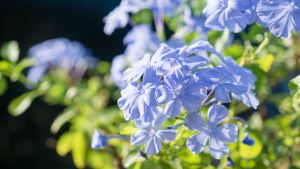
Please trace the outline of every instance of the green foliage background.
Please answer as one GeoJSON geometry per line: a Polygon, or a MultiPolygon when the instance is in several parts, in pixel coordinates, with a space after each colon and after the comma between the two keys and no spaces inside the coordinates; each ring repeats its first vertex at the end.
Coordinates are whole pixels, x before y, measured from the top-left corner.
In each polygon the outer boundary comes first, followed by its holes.
{"type": "MultiPolygon", "coordinates": [[[[76,81],[70,78],[67,73],[59,69],[51,70],[36,86],[27,81],[24,71],[36,63],[28,57],[19,58],[19,48],[17,42],[13,41],[5,44],[1,47],[0,54],[2,58],[0,62],[0,96],[8,89],[8,81],[19,82],[32,88],[32,89],[11,101],[8,109],[12,116],[18,116],[25,112],[35,99],[39,99],[50,105],[61,105],[65,107],[53,122],[50,129],[53,134],[58,133],[63,125],[69,124],[68,130],[61,134],[56,144],[57,153],[62,157],[70,153],[77,168],[102,168],[109,169],[120,168],[143,169],[195,169],[228,168],[225,157],[217,168],[211,165],[211,158],[207,151],[198,155],[190,153],[185,147],[185,140],[192,134],[182,127],[179,128],[177,138],[169,144],[165,144],[162,151],[158,156],[148,156],[148,160],[142,157],[139,152],[140,148],[131,146],[129,142],[114,140],[110,141],[108,147],[97,151],[90,148],[91,137],[94,130],[97,129],[106,134],[113,135],[119,134],[128,136],[136,130],[130,122],[125,122],[122,113],[116,105],[116,101],[120,94],[109,78],[110,63],[103,61],[98,63],[98,67],[87,72],[86,78],[76,81]]],[[[242,144],[243,134],[241,130],[238,142],[231,145],[230,156],[236,164],[233,168],[286,169],[295,169],[300,168],[300,76],[295,76],[299,74],[300,64],[300,36],[295,33],[290,39],[281,39],[275,38],[258,25],[252,25],[243,32],[236,35],[231,45],[226,45],[228,38],[228,32],[211,31],[207,39],[217,48],[223,48],[224,56],[231,56],[241,65],[252,70],[258,78],[256,85],[256,93],[260,101],[258,110],[249,109],[240,103],[233,101],[230,105],[230,116],[239,116],[245,118],[249,126],[248,130],[250,135],[255,141],[254,147],[242,144]],[[275,106],[280,112],[273,112],[269,105],[275,106]],[[289,91],[283,90],[275,91],[278,87],[285,88],[289,87],[289,91]],[[290,81],[288,84],[283,82],[290,81]]],[[[146,10],[132,16],[136,24],[145,23],[151,24],[151,13],[146,10]]],[[[165,19],[170,30],[175,32],[181,28],[182,21],[177,17],[165,19]]],[[[195,32],[189,32],[183,37],[188,45],[200,36],[195,32]]],[[[202,1],[192,1],[195,15],[203,10],[195,7],[202,1]]],[[[179,123],[180,119],[168,122],[172,124],[179,123]]],[[[241,129],[242,124],[237,122],[241,129]]]]}

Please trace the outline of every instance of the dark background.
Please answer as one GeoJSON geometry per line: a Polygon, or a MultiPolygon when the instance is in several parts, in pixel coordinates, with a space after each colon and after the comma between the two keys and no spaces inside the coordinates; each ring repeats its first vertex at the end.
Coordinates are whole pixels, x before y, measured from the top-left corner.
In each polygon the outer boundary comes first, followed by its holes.
{"type": "MultiPolygon", "coordinates": [[[[125,35],[128,29],[118,30],[111,36],[106,36],[103,32],[103,24],[102,20],[113,8],[119,4],[119,0],[0,0],[0,45],[11,40],[15,40],[19,43],[21,50],[21,57],[25,57],[27,51],[30,46],[48,39],[63,37],[78,41],[93,51],[94,55],[101,60],[111,60],[114,56],[123,52],[123,48],[122,39],[125,35]]],[[[18,117],[13,117],[8,114],[7,107],[10,100],[23,93],[25,89],[23,85],[14,83],[10,83],[7,91],[5,95],[0,97],[0,168],[3,169],[58,169],[75,168],[70,155],[63,158],[59,157],[54,148],[53,142],[58,135],[54,135],[50,133],[50,125],[62,108],[47,105],[37,99],[27,112],[18,117]]]]}

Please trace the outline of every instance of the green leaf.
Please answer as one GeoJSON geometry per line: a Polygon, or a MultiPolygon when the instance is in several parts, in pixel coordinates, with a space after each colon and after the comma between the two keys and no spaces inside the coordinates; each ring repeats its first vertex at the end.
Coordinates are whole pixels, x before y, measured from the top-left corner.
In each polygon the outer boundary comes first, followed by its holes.
{"type": "Polygon", "coordinates": [[[130,168],[128,167],[132,166],[138,162],[146,161],[144,160],[146,159],[142,157],[139,152],[138,152],[135,151],[130,153],[124,158],[123,163],[123,164],[125,168],[130,168]]]}
{"type": "Polygon", "coordinates": [[[291,80],[288,85],[289,89],[291,94],[295,94],[298,90],[299,92],[300,86],[300,75],[296,77],[291,80]]]}
{"type": "Polygon", "coordinates": [[[273,63],[275,58],[274,55],[270,54],[268,54],[264,56],[257,59],[256,62],[258,64],[259,68],[263,70],[265,72],[269,72],[270,69],[273,63]]]}
{"type": "Polygon", "coordinates": [[[249,132],[249,136],[255,141],[255,144],[251,146],[249,146],[245,144],[242,143],[242,138],[241,140],[240,138],[241,142],[239,143],[240,148],[239,151],[241,158],[248,159],[253,159],[257,157],[258,157],[258,154],[259,156],[261,152],[263,147],[262,142],[254,135],[250,133],[249,132]]]}
{"type": "Polygon", "coordinates": [[[87,163],[90,168],[97,169],[114,169],[116,164],[115,163],[114,159],[112,159],[112,155],[108,153],[101,151],[96,151],[92,150],[94,151],[88,151],[87,156],[87,163]]]}
{"type": "Polygon", "coordinates": [[[0,61],[0,72],[4,73],[5,75],[9,76],[12,71],[14,66],[13,65],[11,62],[5,61],[0,61]]]}
{"type": "Polygon", "coordinates": [[[5,92],[7,88],[7,82],[5,78],[1,77],[0,78],[0,96],[2,96],[5,92]]]}
{"type": "Polygon", "coordinates": [[[1,49],[0,53],[3,58],[7,59],[12,62],[16,62],[19,58],[19,54],[20,52],[18,43],[15,41],[11,41],[6,43],[5,43],[1,49]]]}
{"type": "Polygon", "coordinates": [[[35,61],[34,60],[30,58],[31,59],[24,59],[17,64],[12,71],[11,75],[10,76],[13,81],[15,81],[19,79],[22,74],[22,71],[26,68],[30,67],[30,66],[34,65],[35,61]]]}
{"type": "Polygon", "coordinates": [[[84,135],[84,133],[80,131],[77,132],[73,134],[72,150],[72,154],[74,163],[77,168],[84,168],[85,166],[85,161],[87,145],[84,135]]]}
{"type": "Polygon", "coordinates": [[[27,92],[11,101],[8,108],[9,111],[12,116],[18,116],[25,112],[28,109],[36,95],[34,92],[27,92]]]}
{"type": "Polygon", "coordinates": [[[152,22],[152,14],[150,10],[143,10],[141,11],[140,11],[132,16],[132,19],[135,24],[151,24],[152,22]]]}
{"type": "Polygon", "coordinates": [[[99,63],[97,69],[99,73],[104,74],[106,74],[110,72],[110,63],[106,61],[102,61],[100,62],[99,63]]]}
{"type": "Polygon", "coordinates": [[[61,156],[65,156],[66,154],[72,150],[73,134],[74,133],[68,132],[65,133],[61,136],[60,137],[58,140],[57,144],[56,145],[56,149],[57,153],[61,156]]]}
{"type": "Polygon", "coordinates": [[[71,119],[76,115],[76,111],[72,109],[66,109],[57,117],[56,118],[53,123],[52,122],[51,129],[50,127],[52,133],[57,133],[63,125],[71,119]]]}
{"type": "Polygon", "coordinates": [[[227,56],[232,56],[235,60],[241,57],[244,52],[244,47],[242,45],[236,44],[234,44],[224,50],[224,55],[227,56]]]}

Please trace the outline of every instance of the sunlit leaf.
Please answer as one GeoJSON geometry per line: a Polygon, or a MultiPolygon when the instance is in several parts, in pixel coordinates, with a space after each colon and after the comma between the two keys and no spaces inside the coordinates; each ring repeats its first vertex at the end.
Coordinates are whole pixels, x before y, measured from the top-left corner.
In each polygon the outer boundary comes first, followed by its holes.
{"type": "Polygon", "coordinates": [[[115,163],[115,159],[113,159],[111,155],[107,153],[103,152],[95,151],[89,151],[87,155],[87,160],[88,166],[89,166],[94,169],[114,169],[116,164],[115,163]]]}
{"type": "Polygon", "coordinates": [[[5,78],[1,77],[0,78],[0,96],[4,94],[7,88],[7,82],[5,78]]]}
{"type": "Polygon", "coordinates": [[[275,56],[271,54],[268,54],[264,56],[257,59],[256,62],[258,64],[259,68],[263,70],[265,72],[269,72],[270,69],[274,61],[275,57],[275,56]]]}
{"type": "Polygon", "coordinates": [[[11,115],[16,116],[18,116],[25,112],[28,109],[36,95],[34,92],[28,92],[16,98],[10,102],[8,109],[11,115]]]}
{"type": "Polygon", "coordinates": [[[51,128],[50,128],[52,133],[57,133],[63,125],[67,122],[73,117],[76,115],[76,111],[72,109],[65,109],[53,122],[51,126],[51,128]]]}
{"type": "Polygon", "coordinates": [[[245,159],[253,159],[257,157],[258,157],[262,150],[263,146],[261,141],[254,135],[250,133],[249,132],[249,136],[255,141],[255,144],[251,146],[246,145],[241,142],[239,144],[241,145],[239,145],[240,147],[239,152],[241,157],[245,159]]]}
{"type": "Polygon", "coordinates": [[[68,152],[70,152],[72,148],[73,134],[74,133],[68,132],[65,133],[61,136],[60,137],[58,140],[57,144],[56,145],[56,149],[57,153],[61,156],[65,156],[68,152]]]}
{"type": "Polygon", "coordinates": [[[295,94],[300,88],[300,75],[296,77],[291,80],[288,85],[289,89],[291,94],[295,94]]]}
{"type": "Polygon", "coordinates": [[[20,51],[19,48],[18,43],[15,41],[11,41],[6,43],[5,43],[2,48],[0,53],[2,57],[5,57],[3,58],[7,59],[12,62],[16,62],[18,60],[20,51]]]}
{"type": "Polygon", "coordinates": [[[85,163],[86,154],[87,148],[87,144],[84,135],[84,133],[80,131],[77,131],[77,132],[73,134],[72,149],[72,154],[74,163],[77,168],[84,168],[86,164],[85,163]]]}
{"type": "Polygon", "coordinates": [[[224,50],[224,55],[227,56],[231,56],[235,59],[237,59],[241,57],[244,51],[244,47],[242,45],[236,44],[234,44],[224,50]]]}

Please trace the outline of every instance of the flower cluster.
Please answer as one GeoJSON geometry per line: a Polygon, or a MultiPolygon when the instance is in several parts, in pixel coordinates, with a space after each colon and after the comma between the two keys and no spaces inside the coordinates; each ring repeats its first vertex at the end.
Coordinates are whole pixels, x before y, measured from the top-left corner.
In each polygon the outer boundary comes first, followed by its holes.
{"type": "Polygon", "coordinates": [[[258,101],[253,92],[254,87],[255,77],[250,71],[241,67],[230,57],[224,58],[206,41],[199,41],[189,46],[184,46],[180,48],[173,48],[163,43],[159,48],[152,56],[148,55],[139,61],[130,68],[125,71],[125,79],[128,83],[126,87],[121,92],[121,97],[118,101],[118,105],[124,112],[124,116],[125,120],[134,120],[137,127],[141,129],[132,135],[131,140],[132,144],[138,146],[146,144],[145,151],[151,154],[157,154],[162,147],[161,141],[171,141],[175,139],[176,131],[177,126],[173,127],[162,128],[165,122],[169,118],[173,118],[179,115],[184,111],[189,112],[184,121],[188,129],[200,132],[187,140],[187,147],[194,153],[199,153],[203,150],[205,143],[209,140],[211,153],[214,158],[219,159],[228,153],[228,144],[236,140],[238,130],[236,124],[229,124],[219,125],[227,116],[227,108],[221,105],[223,103],[229,103],[233,98],[241,101],[246,105],[255,108],[258,106],[258,101]],[[208,115],[208,124],[206,124],[200,113],[203,106],[209,106],[208,115]],[[214,66],[217,62],[218,66],[214,66]]]}
{"type": "Polygon", "coordinates": [[[207,5],[204,11],[204,13],[207,17],[205,24],[209,28],[217,30],[224,30],[225,28],[232,32],[239,32],[243,30],[246,26],[255,22],[256,21],[262,25],[262,26],[267,27],[272,34],[278,37],[286,38],[290,36],[293,29],[300,32],[300,26],[299,28],[300,20],[298,19],[300,16],[300,2],[296,0],[211,0],[207,1],[207,5]]]}
{"type": "Polygon", "coordinates": [[[107,35],[109,35],[113,33],[116,28],[124,28],[128,23],[130,19],[130,14],[133,14],[138,12],[142,10],[148,9],[152,11],[154,15],[155,21],[157,23],[161,21],[163,16],[165,15],[172,16],[176,10],[176,9],[182,2],[182,0],[122,0],[119,6],[117,7],[110,13],[104,19],[105,24],[104,31],[107,35]]]}
{"type": "MultiPolygon", "coordinates": [[[[215,30],[222,30],[227,29],[231,32],[239,33],[249,25],[256,22],[269,29],[272,34],[278,37],[286,38],[291,36],[291,33],[294,29],[300,33],[300,22],[298,18],[300,17],[300,2],[295,0],[209,0],[203,12],[204,16],[197,17],[192,20],[193,16],[190,16],[188,11],[192,9],[187,9],[187,15],[184,19],[184,22],[188,25],[201,30],[206,29],[204,25],[209,28],[215,30]]],[[[106,34],[110,35],[116,28],[122,28],[126,26],[130,20],[130,14],[146,9],[150,9],[152,11],[154,18],[154,23],[162,25],[164,15],[172,16],[177,10],[179,5],[184,4],[183,0],[122,0],[120,5],[111,12],[104,20],[106,24],[104,29],[106,34]]],[[[189,8],[188,5],[185,6],[189,8]]]]}
{"type": "Polygon", "coordinates": [[[30,48],[28,55],[33,58],[36,62],[34,66],[30,68],[27,77],[29,81],[33,83],[37,83],[49,69],[54,68],[59,68],[63,69],[71,74],[75,78],[81,78],[88,67],[93,67],[95,64],[97,59],[91,56],[90,50],[88,50],[78,42],[73,41],[63,38],[54,39],[45,41],[30,48]]]}
{"type": "MultiPolygon", "coordinates": [[[[154,53],[159,47],[161,41],[148,25],[140,25],[133,27],[133,29],[125,36],[124,40],[124,44],[127,46],[124,53],[115,57],[113,60],[111,70],[111,78],[114,83],[121,89],[127,86],[126,81],[123,80],[124,72],[127,68],[128,67],[134,64],[139,61],[146,55],[150,55],[154,53]]],[[[172,39],[167,42],[169,45],[174,46],[181,46],[182,42],[178,40],[172,39]]]]}

